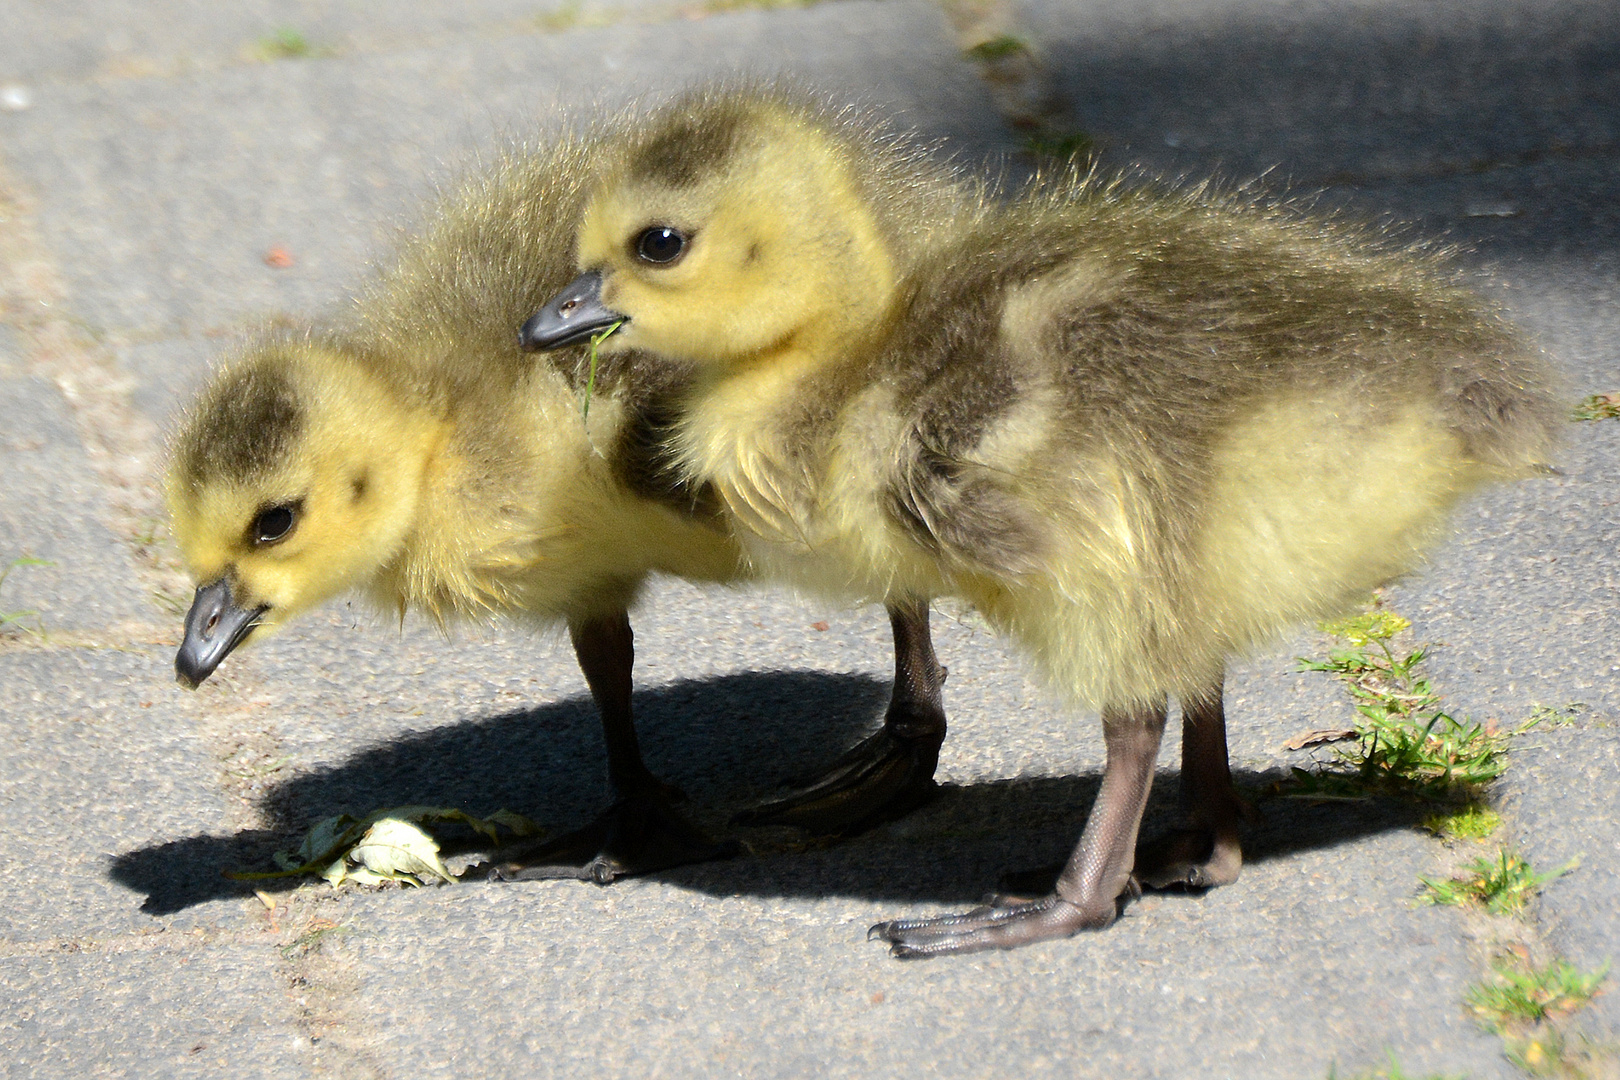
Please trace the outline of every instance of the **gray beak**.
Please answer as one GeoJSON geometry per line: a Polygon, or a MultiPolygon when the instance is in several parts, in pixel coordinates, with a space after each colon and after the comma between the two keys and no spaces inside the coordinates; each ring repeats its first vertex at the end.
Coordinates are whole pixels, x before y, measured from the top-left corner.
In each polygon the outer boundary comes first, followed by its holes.
{"type": "Polygon", "coordinates": [[[212,583],[199,587],[185,621],[185,637],[175,657],[176,680],[187,689],[196,689],[217,667],[230,652],[248,636],[269,605],[249,609],[238,606],[232,597],[229,578],[222,578],[212,583]]]}
{"type": "Polygon", "coordinates": [[[602,276],[599,272],[591,271],[580,275],[523,324],[519,336],[520,346],[526,351],[547,351],[584,340],[616,323],[628,321],[627,317],[606,308],[601,301],[602,276]]]}

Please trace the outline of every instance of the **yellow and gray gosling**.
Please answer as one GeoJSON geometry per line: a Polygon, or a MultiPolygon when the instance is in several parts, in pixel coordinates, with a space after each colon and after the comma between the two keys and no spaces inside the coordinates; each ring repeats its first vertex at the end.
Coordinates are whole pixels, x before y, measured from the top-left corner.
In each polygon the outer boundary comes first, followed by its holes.
{"type": "MultiPolygon", "coordinates": [[[[565,140],[542,152],[511,155],[446,201],[424,234],[404,244],[396,263],[374,281],[338,327],[268,334],[220,369],[191,408],[172,442],[166,494],[180,551],[199,586],[175,665],[182,684],[196,687],[248,634],[263,635],[341,591],[359,590],[386,611],[422,610],[437,620],[511,618],[539,626],[566,623],[603,721],[616,806],[592,826],[496,868],[504,876],[584,876],[598,880],[731,853],[736,845],[710,842],[668,805],[676,793],[642,763],[631,713],[632,636],[627,611],[650,573],[668,573],[699,582],[736,582],[746,577],[738,549],[705,492],[666,482],[648,453],[650,428],[675,384],[661,367],[637,375],[634,355],[603,364],[586,422],[581,418],[584,356],[559,353],[557,364],[539,364],[518,349],[514,325],[573,273],[564,252],[591,151],[565,140]]],[[[894,608],[898,677],[888,727],[923,716],[943,740],[942,678],[929,643],[926,604],[894,608]]],[[[909,808],[870,777],[800,811],[833,832],[909,808]]],[[[907,795],[915,802],[932,784],[930,765],[907,795]]]]}
{"type": "Polygon", "coordinates": [[[1073,174],[1042,178],[1009,202],[946,217],[939,228],[885,176],[905,167],[837,116],[771,91],[701,90],[652,116],[624,141],[587,196],[575,244],[581,277],[525,325],[526,344],[543,349],[568,328],[619,326],[603,349],[636,349],[694,373],[666,443],[683,477],[715,490],[755,572],[839,597],[958,596],[1015,639],[1074,705],[1101,711],[1109,762],[1095,808],[1054,892],[1034,902],[1001,901],[963,916],[881,923],[872,932],[906,958],[1013,946],[1109,925],[1133,880],[1206,886],[1235,881],[1241,865],[1221,706],[1225,663],[1301,622],[1341,613],[1416,564],[1445,532],[1448,511],[1481,484],[1535,474],[1551,461],[1556,423],[1546,362],[1430,255],[1397,248],[1354,228],[1204,189],[1168,191],[1073,174]],[[1170,697],[1181,702],[1190,829],[1134,850],[1170,697]]]}

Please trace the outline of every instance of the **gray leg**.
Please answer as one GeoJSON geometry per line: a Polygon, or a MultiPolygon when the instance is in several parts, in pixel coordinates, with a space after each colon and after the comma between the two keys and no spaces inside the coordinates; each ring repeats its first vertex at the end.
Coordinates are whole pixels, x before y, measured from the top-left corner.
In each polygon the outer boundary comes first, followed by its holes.
{"type": "Polygon", "coordinates": [[[493,880],[576,878],[605,884],[617,878],[685,864],[729,857],[741,851],[735,842],[714,843],[674,809],[672,804],[683,798],[678,788],[653,776],[642,760],[631,708],[633,636],[627,612],[619,613],[569,626],[576,654],[601,716],[607,752],[609,780],[617,801],[596,820],[575,832],[510,851],[498,863],[471,868],[465,876],[486,875],[493,880]]]}
{"type": "Polygon", "coordinates": [[[947,670],[935,659],[928,623],[928,601],[892,602],[889,612],[895,645],[895,683],[883,728],[841,756],[824,774],[805,782],[780,799],[742,812],[733,821],[745,825],[791,825],[822,835],[851,836],[900,817],[931,799],[938,790],[933,777],[946,733],[946,721],[941,692],[947,670]]]}
{"type": "Polygon", "coordinates": [[[1038,941],[1071,936],[1085,929],[1101,929],[1115,920],[1120,896],[1134,890],[1132,870],[1137,833],[1148,795],[1165,720],[1164,702],[1152,706],[1102,711],[1108,759],[1103,781],[1083,832],[1051,895],[1025,903],[999,898],[988,905],[962,915],[879,923],[868,936],[888,941],[895,957],[914,958],[1015,947],[1038,941]]]}
{"type": "Polygon", "coordinates": [[[1143,887],[1160,888],[1178,885],[1195,888],[1215,887],[1235,883],[1241,871],[1242,857],[1238,828],[1240,821],[1253,816],[1254,810],[1236,795],[1232,785],[1228,760],[1222,689],[1219,683],[1200,696],[1183,702],[1182,800],[1189,816],[1189,826],[1138,846],[1136,857],[1136,875],[1143,887]]]}

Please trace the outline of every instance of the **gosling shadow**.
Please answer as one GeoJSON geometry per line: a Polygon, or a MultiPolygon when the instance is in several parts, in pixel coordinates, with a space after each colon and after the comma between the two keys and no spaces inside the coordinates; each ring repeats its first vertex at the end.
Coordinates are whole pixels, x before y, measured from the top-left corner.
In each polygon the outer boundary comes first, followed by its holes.
{"type": "MultiPolygon", "coordinates": [[[[808,844],[792,829],[732,829],[728,817],[832,759],[879,723],[889,695],[888,683],[866,676],[792,671],[742,674],[680,682],[636,693],[634,701],[645,758],[657,773],[682,785],[690,799],[682,809],[712,835],[740,836],[756,853],[726,862],[675,868],[651,876],[715,895],[846,896],[900,902],[970,903],[994,888],[1003,871],[1059,862],[1072,848],[1100,782],[1100,773],[943,785],[938,799],[905,819],[841,844],[808,844]]],[[[142,911],[161,916],[214,900],[295,889],[301,880],[233,881],[225,872],[271,869],[273,851],[295,848],[311,823],[330,815],[406,805],[454,806],[481,815],[505,808],[527,815],[557,833],[591,821],[609,802],[599,721],[589,699],[579,698],[414,733],[364,750],[341,764],[292,777],[268,791],[263,805],[272,827],[221,836],[190,836],[116,855],[110,868],[113,879],[145,896],[142,911]]],[[[1343,842],[1414,823],[1416,810],[1375,802],[1314,807],[1297,803],[1246,835],[1245,856],[1250,862],[1343,842]]],[[[1145,822],[1144,836],[1175,823],[1177,775],[1160,774],[1145,822]]],[[[1240,773],[1238,784],[1258,788],[1275,776],[1240,773]]],[[[459,846],[477,847],[470,832],[459,846]]]]}

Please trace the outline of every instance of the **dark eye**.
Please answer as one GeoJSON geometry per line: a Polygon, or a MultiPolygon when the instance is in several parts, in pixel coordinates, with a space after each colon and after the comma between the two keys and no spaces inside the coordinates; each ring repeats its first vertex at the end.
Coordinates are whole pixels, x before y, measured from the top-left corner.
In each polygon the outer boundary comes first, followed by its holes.
{"type": "Polygon", "coordinates": [[[687,241],[685,235],[675,229],[663,226],[654,226],[643,231],[636,242],[636,254],[641,260],[656,264],[669,264],[679,259],[684,252],[687,241]]]}
{"type": "Polygon", "coordinates": [[[290,533],[296,521],[296,505],[283,505],[269,508],[260,512],[253,523],[251,535],[255,544],[267,544],[277,542],[290,533]]]}

